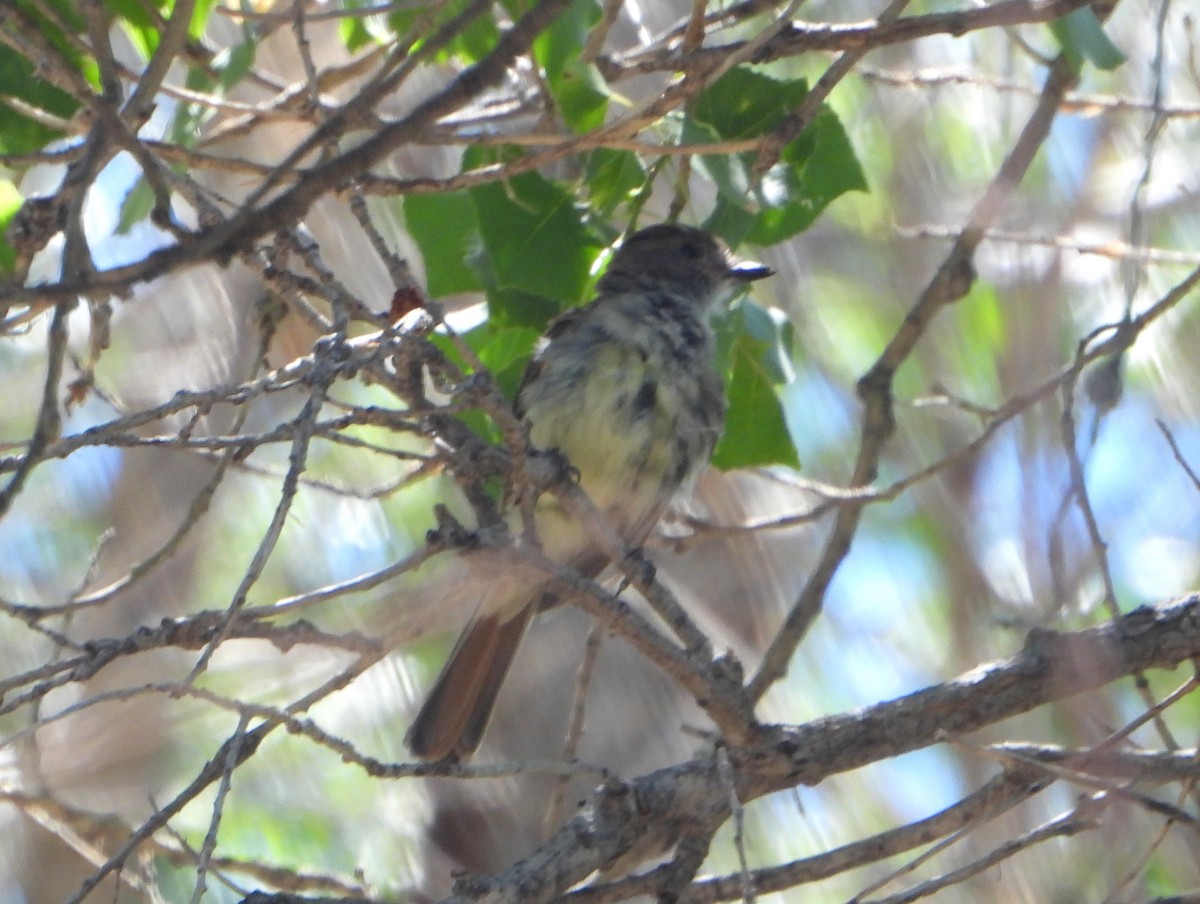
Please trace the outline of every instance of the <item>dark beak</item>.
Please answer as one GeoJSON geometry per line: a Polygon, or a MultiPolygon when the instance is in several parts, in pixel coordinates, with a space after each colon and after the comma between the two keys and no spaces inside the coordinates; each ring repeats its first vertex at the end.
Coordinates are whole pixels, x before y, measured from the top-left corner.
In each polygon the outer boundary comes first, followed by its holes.
{"type": "Polygon", "coordinates": [[[771,276],[775,273],[769,266],[753,261],[734,261],[730,267],[730,276],[741,281],[750,282],[771,276]]]}

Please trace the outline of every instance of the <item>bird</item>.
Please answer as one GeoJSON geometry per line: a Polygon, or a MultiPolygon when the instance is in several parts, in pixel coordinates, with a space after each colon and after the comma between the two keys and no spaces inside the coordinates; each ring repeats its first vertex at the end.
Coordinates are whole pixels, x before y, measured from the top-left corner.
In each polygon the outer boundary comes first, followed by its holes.
{"type": "MultiPolygon", "coordinates": [[[[564,455],[582,489],[628,548],[640,547],[671,502],[687,491],[707,463],[722,432],[726,407],[722,379],[716,367],[711,314],[754,282],[772,274],[770,267],[735,257],[721,240],[700,228],[665,222],[631,233],[618,245],[597,285],[594,299],[553,319],[537,344],[517,390],[514,411],[525,421],[532,446],[564,455]]],[[[528,580],[495,582],[483,595],[405,736],[411,753],[425,760],[465,762],[479,747],[504,679],[534,614],[560,602],[553,593],[528,580]]],[[[570,518],[551,494],[537,501],[534,519],[544,555],[593,579],[610,562],[583,525],[570,518]]]]}

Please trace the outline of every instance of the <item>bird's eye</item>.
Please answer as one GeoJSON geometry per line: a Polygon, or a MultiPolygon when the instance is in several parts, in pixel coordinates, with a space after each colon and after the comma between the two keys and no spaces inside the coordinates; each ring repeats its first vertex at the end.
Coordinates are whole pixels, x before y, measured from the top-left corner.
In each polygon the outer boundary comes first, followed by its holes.
{"type": "Polygon", "coordinates": [[[701,255],[701,250],[695,244],[689,243],[685,243],[680,250],[683,255],[691,259],[698,259],[701,255]]]}

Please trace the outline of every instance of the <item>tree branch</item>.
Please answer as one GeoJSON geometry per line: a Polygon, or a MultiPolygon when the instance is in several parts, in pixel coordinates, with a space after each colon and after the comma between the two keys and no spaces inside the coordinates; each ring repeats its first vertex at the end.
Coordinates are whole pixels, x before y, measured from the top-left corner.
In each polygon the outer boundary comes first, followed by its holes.
{"type": "MultiPolygon", "coordinates": [[[[727,749],[736,778],[737,798],[744,802],[799,785],[814,785],[830,776],[928,746],[944,735],[971,732],[1054,701],[1098,688],[1141,669],[1170,669],[1200,654],[1200,597],[1200,593],[1152,608],[1139,608],[1113,622],[1076,632],[1032,631],[1021,651],[1007,659],[979,667],[957,679],[853,713],[828,717],[798,726],[766,726],[745,746],[727,749]]],[[[628,783],[610,780],[596,790],[583,810],[538,850],[499,874],[462,878],[444,904],[540,904],[559,898],[577,883],[638,851],[661,851],[663,841],[683,836],[686,828],[728,818],[728,786],[712,754],[645,775],[628,783]]],[[[301,900],[291,895],[254,894],[245,899],[246,904],[281,904],[301,900]]],[[[571,896],[589,899],[587,888],[571,896]]]]}

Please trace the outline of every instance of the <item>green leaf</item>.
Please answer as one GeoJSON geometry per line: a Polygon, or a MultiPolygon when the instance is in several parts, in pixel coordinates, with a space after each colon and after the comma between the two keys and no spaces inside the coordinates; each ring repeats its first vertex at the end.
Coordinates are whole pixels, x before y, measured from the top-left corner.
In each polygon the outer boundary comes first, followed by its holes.
{"type": "Polygon", "coordinates": [[[547,325],[550,320],[563,310],[563,304],[546,297],[513,289],[499,290],[491,289],[488,294],[489,321],[500,327],[523,327],[532,328],[539,332],[547,325]]]}
{"type": "Polygon", "coordinates": [[[126,235],[137,224],[147,219],[153,207],[155,199],[152,191],[146,179],[141,175],[127,193],[121,204],[119,218],[116,231],[120,235],[126,235]]]}
{"type": "Polygon", "coordinates": [[[645,184],[646,174],[637,155],[629,151],[621,151],[605,148],[599,148],[592,151],[587,158],[584,171],[584,185],[588,193],[591,208],[606,216],[612,213],[618,205],[627,200],[645,184]]]}
{"type": "Polygon", "coordinates": [[[584,227],[571,195],[555,184],[535,173],[524,173],[504,182],[487,184],[469,190],[487,259],[490,288],[497,291],[515,290],[569,304],[579,303],[589,283],[589,271],[599,246],[584,227]]]}
{"type": "Polygon", "coordinates": [[[1051,23],[1051,29],[1067,57],[1076,69],[1080,67],[1083,60],[1088,60],[1101,70],[1112,70],[1124,63],[1127,58],[1109,39],[1095,13],[1091,7],[1083,7],[1051,23]]]}
{"type": "Polygon", "coordinates": [[[465,191],[437,194],[410,195],[404,199],[404,213],[407,229],[420,249],[426,272],[426,289],[432,298],[484,289],[470,262],[481,250],[474,204],[465,191]]]}
{"type": "Polygon", "coordinates": [[[500,36],[500,32],[495,21],[491,16],[485,15],[478,17],[459,33],[446,53],[439,56],[443,61],[456,54],[463,56],[470,62],[477,62],[493,50],[500,36]]]}
{"type": "MultiPolygon", "coordinates": [[[[411,25],[421,14],[421,9],[402,9],[389,14],[385,18],[377,15],[346,15],[338,21],[339,35],[346,49],[352,53],[371,43],[384,44],[392,42],[399,36],[406,35],[411,25]]],[[[375,5],[371,0],[342,0],[347,10],[363,10],[375,5]]]]}
{"type": "MultiPolygon", "coordinates": [[[[8,94],[61,119],[69,119],[79,107],[79,103],[69,94],[35,76],[33,63],[4,44],[0,44],[0,85],[4,94],[8,94]]],[[[0,102],[0,154],[23,154],[40,150],[63,133],[0,102]]]]}
{"type": "MultiPolygon", "coordinates": [[[[496,23],[496,17],[477,12],[470,22],[458,29],[456,34],[437,55],[438,60],[461,66],[463,61],[478,62],[494,49],[501,33],[496,23]]],[[[389,18],[397,35],[408,36],[408,32],[419,25],[419,15],[424,16],[426,5],[422,4],[413,11],[393,14],[389,18]],[[407,24],[402,28],[397,24],[401,17],[406,17],[407,24]]],[[[461,14],[473,0],[452,0],[445,7],[439,20],[443,23],[461,14]]],[[[414,48],[421,46],[421,40],[426,34],[431,36],[436,29],[426,28],[423,34],[414,36],[419,39],[414,44],[414,48]]]]}
{"type": "Polygon", "coordinates": [[[19,191],[11,181],[5,180],[0,180],[0,272],[11,273],[14,269],[16,257],[15,250],[6,242],[7,231],[12,219],[20,209],[24,200],[19,191]]]}
{"type": "MultiPolygon", "coordinates": [[[[19,155],[39,151],[52,141],[62,136],[63,132],[49,128],[41,122],[21,114],[0,102],[0,154],[8,154],[19,155]]],[[[0,82],[4,76],[0,73],[0,82]]],[[[0,69],[4,68],[0,61],[0,69]]]]}
{"type": "MultiPolygon", "coordinates": [[[[411,50],[419,49],[428,37],[437,32],[439,28],[464,12],[471,0],[453,0],[439,5],[436,15],[430,16],[431,4],[392,4],[409,7],[394,10],[385,16],[345,16],[339,23],[341,37],[348,50],[354,51],[371,42],[388,45],[401,41],[411,42],[411,50]]],[[[493,17],[479,12],[466,24],[459,23],[455,34],[436,55],[436,59],[443,62],[456,58],[465,58],[465,62],[476,62],[494,47],[500,33],[493,17]]],[[[348,8],[363,9],[379,5],[373,0],[342,0],[348,8]]]]}
{"type": "MultiPolygon", "coordinates": [[[[94,88],[100,89],[99,68],[93,56],[79,49],[79,42],[67,35],[82,35],[86,30],[86,25],[75,0],[4,0],[5,4],[24,12],[35,21],[37,31],[42,39],[49,41],[94,88]]],[[[18,87],[9,83],[1,83],[5,88],[18,87]]]]}
{"type": "Polygon", "coordinates": [[[475,349],[481,361],[492,374],[501,389],[510,400],[514,398],[533,348],[541,333],[541,329],[522,327],[507,327],[499,329],[488,329],[485,341],[475,349]]]}
{"type": "MultiPolygon", "coordinates": [[[[497,328],[494,321],[487,321],[459,336],[472,350],[492,375],[502,392],[510,399],[514,398],[534,345],[540,335],[541,329],[513,327],[497,328]]],[[[461,413],[456,416],[483,438],[493,441],[500,440],[500,431],[481,411],[472,409],[461,413]]],[[[445,335],[436,334],[430,338],[453,363],[464,369],[468,367],[455,342],[445,335]]]]}
{"type": "Polygon", "coordinates": [[[763,342],[743,333],[734,339],[730,348],[726,378],[726,395],[728,410],[724,433],[713,455],[713,464],[724,470],[737,468],[782,465],[799,468],[799,460],[785,422],[783,409],[763,356],[763,342]]]}
{"type": "Polygon", "coordinates": [[[703,228],[721,237],[731,247],[736,247],[744,241],[757,222],[757,216],[742,205],[731,200],[724,194],[719,194],[713,211],[703,224],[703,228]]]}
{"type": "Polygon", "coordinates": [[[544,69],[545,77],[565,123],[578,132],[590,130],[603,122],[608,100],[607,86],[596,67],[583,63],[580,57],[591,29],[601,18],[601,10],[596,0],[574,0],[533,43],[534,60],[544,69]]]}
{"type": "MultiPolygon", "coordinates": [[[[500,436],[499,431],[487,416],[477,409],[468,409],[458,413],[454,416],[481,437],[492,442],[499,440],[500,436]]],[[[454,341],[446,335],[436,333],[430,336],[430,341],[440,349],[447,359],[464,370],[470,370],[454,341]]],[[[493,331],[486,322],[458,336],[478,353],[478,348],[487,341],[493,331]]]]}
{"type": "Polygon", "coordinates": [[[724,433],[714,453],[714,464],[723,469],[774,465],[799,466],[798,457],[787,426],[783,407],[775,388],[792,378],[787,349],[791,336],[784,318],[744,297],[717,323],[719,362],[725,376],[728,411],[724,433]]]}
{"type": "Polygon", "coordinates": [[[192,19],[189,28],[189,35],[194,41],[202,38],[207,27],[209,16],[212,9],[219,0],[196,0],[193,11],[192,19]]]}
{"type": "MultiPolygon", "coordinates": [[[[762,244],[775,244],[807,228],[829,203],[847,191],[866,188],[865,177],[843,128],[833,111],[823,106],[803,133],[783,148],[779,162],[757,181],[752,176],[756,153],[702,155],[696,165],[716,186],[720,198],[707,226],[735,245],[744,238],[762,244]]],[[[733,69],[700,94],[681,132],[684,142],[694,143],[755,138],[772,132],[808,94],[804,80],[778,80],[744,67],[733,69]]]]}
{"type": "MultiPolygon", "coordinates": [[[[170,142],[185,147],[193,147],[202,129],[203,123],[215,114],[209,104],[195,102],[178,104],[167,131],[167,137],[170,142]]],[[[193,66],[188,68],[184,84],[191,90],[203,93],[212,93],[218,88],[220,73],[210,74],[208,67],[193,66]]],[[[227,67],[230,54],[227,50],[224,55],[227,67]]]]}
{"type": "Polygon", "coordinates": [[[158,45],[160,37],[158,27],[145,6],[135,0],[105,0],[104,4],[107,9],[116,16],[134,48],[143,60],[148,60],[158,45]]]}
{"type": "Polygon", "coordinates": [[[747,296],[739,300],[731,313],[740,323],[741,332],[760,343],[762,362],[767,375],[773,384],[783,384],[792,378],[788,356],[783,344],[783,330],[789,323],[783,315],[756,303],[747,296]]]}
{"type": "Polygon", "coordinates": [[[573,0],[562,13],[557,16],[551,25],[536,38],[533,44],[534,57],[543,68],[548,78],[557,79],[572,60],[577,60],[592,27],[601,17],[600,6],[593,0],[573,0]]]}
{"type": "MultiPolygon", "coordinates": [[[[346,50],[352,54],[373,41],[364,16],[348,15],[341,18],[338,23],[339,36],[346,50]]],[[[355,8],[360,4],[352,3],[347,3],[348,8],[355,8]]]]}
{"type": "MultiPolygon", "coordinates": [[[[712,154],[695,157],[695,166],[715,184],[722,197],[743,205],[748,202],[751,189],[748,165],[752,159],[750,155],[722,154],[712,154]]],[[[690,118],[685,120],[680,139],[687,144],[715,143],[725,138],[714,126],[690,118]]]]}
{"type": "Polygon", "coordinates": [[[551,82],[551,89],[557,100],[563,120],[574,131],[581,133],[597,128],[604,122],[609,96],[606,84],[596,66],[572,59],[558,79],[551,82]]]}
{"type": "Polygon", "coordinates": [[[738,67],[729,71],[700,94],[693,105],[691,116],[698,122],[708,124],[721,139],[732,140],[761,136],[773,129],[806,96],[808,89],[804,79],[780,81],[744,67],[738,67]]]}
{"type": "Polygon", "coordinates": [[[946,325],[952,327],[955,334],[940,346],[942,361],[948,372],[956,375],[952,388],[954,392],[973,398],[996,398],[1002,395],[1003,389],[996,362],[1005,360],[1010,339],[1007,331],[1011,325],[1005,318],[1006,310],[994,285],[983,279],[977,279],[972,285],[970,293],[953,310],[946,325]]]}
{"type": "Polygon", "coordinates": [[[500,4],[514,21],[520,19],[529,9],[532,4],[532,0],[501,0],[500,4]]]}
{"type": "Polygon", "coordinates": [[[213,61],[213,67],[218,73],[220,86],[227,91],[241,81],[249,72],[254,62],[258,44],[250,39],[242,43],[237,44],[217,54],[213,61]]]}
{"type": "MultiPolygon", "coordinates": [[[[116,18],[142,59],[147,61],[157,48],[160,40],[160,18],[151,15],[150,8],[156,10],[163,20],[169,20],[174,12],[175,0],[103,0],[105,8],[116,18]]],[[[197,0],[188,27],[189,37],[199,39],[203,34],[214,0],[197,0]]]]}
{"type": "Polygon", "coordinates": [[[763,245],[776,244],[806,229],[832,201],[848,191],[865,190],[867,186],[864,174],[842,125],[834,113],[823,107],[802,135],[786,146],[781,156],[781,162],[765,174],[763,183],[767,190],[780,191],[791,201],[767,206],[761,213],[747,237],[752,242],[763,245]]]}
{"type": "Polygon", "coordinates": [[[827,202],[848,191],[856,190],[865,191],[868,187],[865,176],[846,131],[834,111],[827,107],[822,107],[806,132],[786,147],[782,155],[783,160],[796,168],[803,166],[799,174],[814,197],[827,202]]]}

